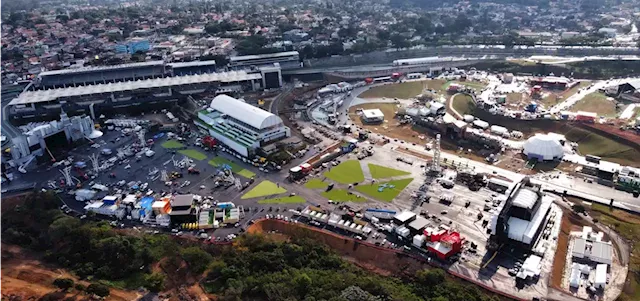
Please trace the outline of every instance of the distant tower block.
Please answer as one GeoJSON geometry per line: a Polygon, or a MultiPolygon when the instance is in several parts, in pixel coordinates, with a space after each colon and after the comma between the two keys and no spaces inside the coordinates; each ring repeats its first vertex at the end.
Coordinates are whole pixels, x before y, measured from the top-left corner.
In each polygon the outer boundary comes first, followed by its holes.
{"type": "Polygon", "coordinates": [[[441,141],[441,135],[437,133],[434,148],[434,153],[433,160],[431,166],[431,170],[429,170],[433,173],[438,174],[441,172],[440,162],[441,150],[440,139],[441,141]]]}

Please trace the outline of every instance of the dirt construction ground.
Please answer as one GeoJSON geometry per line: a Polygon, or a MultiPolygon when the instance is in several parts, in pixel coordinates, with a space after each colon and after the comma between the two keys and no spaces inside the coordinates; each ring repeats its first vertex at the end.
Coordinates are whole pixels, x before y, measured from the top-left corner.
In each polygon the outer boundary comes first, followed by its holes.
{"type": "MultiPolygon", "coordinates": [[[[64,270],[52,268],[40,261],[38,257],[24,249],[13,245],[9,245],[2,243],[2,265],[1,272],[2,300],[11,300],[12,296],[19,296],[23,300],[37,300],[48,294],[54,293],[58,291],[52,284],[55,279],[60,278],[71,278],[78,283],[78,279],[64,270]]],[[[115,289],[111,289],[111,295],[104,300],[120,300],[125,301],[136,300],[140,295],[135,292],[124,291],[115,289]]],[[[90,299],[84,295],[78,295],[75,293],[67,293],[66,297],[75,297],[79,300],[90,299]]],[[[90,283],[81,281],[85,286],[90,283]]]]}

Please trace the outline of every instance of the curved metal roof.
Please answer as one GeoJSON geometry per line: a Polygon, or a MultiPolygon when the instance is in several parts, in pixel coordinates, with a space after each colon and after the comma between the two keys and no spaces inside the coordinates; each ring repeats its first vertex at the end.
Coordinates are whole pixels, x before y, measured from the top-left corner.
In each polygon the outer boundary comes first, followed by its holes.
{"type": "Polygon", "coordinates": [[[267,111],[261,109],[229,96],[223,94],[215,97],[212,101],[210,107],[211,108],[222,113],[230,116],[259,130],[277,125],[282,124],[281,118],[267,111]]]}

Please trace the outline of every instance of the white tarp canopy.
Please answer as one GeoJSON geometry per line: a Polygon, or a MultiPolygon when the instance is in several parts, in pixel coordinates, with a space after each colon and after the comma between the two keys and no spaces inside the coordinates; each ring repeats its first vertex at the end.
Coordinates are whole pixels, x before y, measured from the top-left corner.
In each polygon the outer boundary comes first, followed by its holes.
{"type": "Polygon", "coordinates": [[[530,159],[537,159],[540,161],[546,161],[550,160],[559,159],[563,157],[564,153],[563,147],[556,137],[551,136],[544,134],[537,134],[527,140],[524,144],[523,153],[530,159]]]}

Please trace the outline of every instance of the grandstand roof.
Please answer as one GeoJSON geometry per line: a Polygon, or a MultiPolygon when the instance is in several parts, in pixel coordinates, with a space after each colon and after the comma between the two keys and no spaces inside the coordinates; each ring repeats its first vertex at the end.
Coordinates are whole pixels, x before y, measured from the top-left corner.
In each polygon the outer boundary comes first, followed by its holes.
{"type": "Polygon", "coordinates": [[[72,68],[59,70],[46,71],[39,73],[39,76],[48,76],[66,74],[79,73],[83,72],[100,71],[113,70],[122,69],[152,66],[159,66],[164,65],[164,61],[160,60],[158,61],[154,61],[134,63],[122,64],[115,65],[109,66],[92,66],[76,68],[72,68]]]}
{"type": "Polygon", "coordinates": [[[277,116],[267,111],[261,109],[229,96],[223,94],[215,97],[212,101],[210,107],[215,110],[232,117],[257,129],[262,129],[282,123],[282,120],[277,116]]]}
{"type": "Polygon", "coordinates": [[[227,72],[180,76],[150,79],[103,84],[89,85],[56,89],[29,91],[24,92],[10,102],[9,105],[14,105],[36,103],[52,101],[58,98],[65,97],[80,96],[96,94],[126,91],[173,86],[214,82],[220,82],[225,83],[259,79],[263,78],[260,73],[248,73],[244,70],[227,72]]]}
{"type": "Polygon", "coordinates": [[[230,57],[230,62],[244,61],[249,60],[259,59],[270,58],[284,57],[296,55],[300,55],[298,51],[290,51],[286,52],[282,52],[267,54],[252,55],[238,56],[234,56],[230,57]]]}
{"type": "Polygon", "coordinates": [[[626,82],[625,82],[621,85],[629,85],[635,89],[638,90],[640,90],[640,79],[633,79],[635,80],[630,80],[626,82]]]}
{"type": "Polygon", "coordinates": [[[201,66],[216,65],[215,60],[207,60],[205,61],[199,61],[185,62],[181,62],[169,63],[168,65],[173,67],[174,68],[179,68],[197,66],[201,66]]]}

